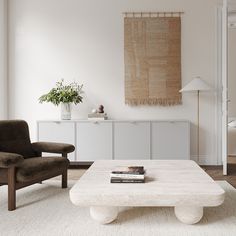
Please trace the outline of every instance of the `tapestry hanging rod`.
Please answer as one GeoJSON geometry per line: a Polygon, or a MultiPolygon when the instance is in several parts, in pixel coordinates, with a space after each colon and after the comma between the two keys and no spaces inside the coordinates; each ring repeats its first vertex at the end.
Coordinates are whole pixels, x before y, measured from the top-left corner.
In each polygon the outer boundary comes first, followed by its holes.
{"type": "Polygon", "coordinates": [[[123,12],[123,15],[126,17],[174,17],[179,16],[179,17],[183,14],[185,13],[183,12],[123,12]]]}

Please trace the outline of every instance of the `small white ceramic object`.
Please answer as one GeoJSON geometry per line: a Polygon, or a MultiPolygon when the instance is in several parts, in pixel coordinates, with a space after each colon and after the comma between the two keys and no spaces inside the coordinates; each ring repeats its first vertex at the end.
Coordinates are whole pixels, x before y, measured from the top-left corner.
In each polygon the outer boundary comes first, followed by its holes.
{"type": "Polygon", "coordinates": [[[92,111],[92,115],[93,114],[97,113],[97,110],[96,109],[92,109],[91,113],[92,111]]]}

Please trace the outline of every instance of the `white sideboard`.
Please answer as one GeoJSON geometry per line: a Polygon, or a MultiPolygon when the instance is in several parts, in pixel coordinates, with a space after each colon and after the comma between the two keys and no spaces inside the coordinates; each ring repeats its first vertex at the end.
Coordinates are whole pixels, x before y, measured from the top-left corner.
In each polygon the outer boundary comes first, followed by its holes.
{"type": "Polygon", "coordinates": [[[76,151],[69,155],[70,162],[89,162],[97,160],[109,160],[113,159],[120,160],[125,159],[129,160],[142,159],[190,159],[190,122],[185,120],[117,120],[95,121],[82,120],[60,121],[52,121],[46,120],[37,122],[37,129],[38,141],[45,141],[71,143],[76,146],[76,151]]]}
{"type": "Polygon", "coordinates": [[[151,123],[149,122],[143,121],[136,122],[138,121],[123,121],[125,122],[119,121],[121,122],[114,122],[114,159],[120,160],[129,159],[133,160],[138,159],[150,159],[151,150],[150,149],[150,143],[151,145],[150,138],[151,140],[150,134],[151,132],[150,127],[151,123]]]}
{"type": "Polygon", "coordinates": [[[86,161],[103,160],[107,160],[112,159],[113,153],[112,146],[113,148],[113,135],[112,122],[76,122],[76,127],[77,125],[76,132],[76,145],[77,157],[76,161],[86,161]]]}

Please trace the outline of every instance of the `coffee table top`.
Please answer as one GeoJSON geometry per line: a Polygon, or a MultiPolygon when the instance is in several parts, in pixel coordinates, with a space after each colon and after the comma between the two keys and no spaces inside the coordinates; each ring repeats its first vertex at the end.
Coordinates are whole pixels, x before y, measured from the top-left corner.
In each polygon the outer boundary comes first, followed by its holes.
{"type": "Polygon", "coordinates": [[[225,191],[208,175],[193,161],[187,160],[131,160],[133,161],[125,160],[120,161],[116,160],[106,161],[96,161],[77,182],[70,191],[70,196],[71,200],[75,205],[84,206],[174,206],[183,205],[206,206],[217,206],[223,203],[225,191]],[[136,184],[119,183],[115,184],[110,183],[110,173],[116,166],[139,166],[144,166],[146,173],[145,183],[136,184]]]}

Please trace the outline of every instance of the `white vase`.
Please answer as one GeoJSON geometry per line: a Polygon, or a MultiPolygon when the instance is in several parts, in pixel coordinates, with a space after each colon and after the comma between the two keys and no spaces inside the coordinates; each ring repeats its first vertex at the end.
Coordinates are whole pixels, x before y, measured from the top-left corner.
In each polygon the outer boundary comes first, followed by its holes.
{"type": "Polygon", "coordinates": [[[61,119],[64,120],[70,120],[71,118],[71,104],[69,103],[61,103],[61,119]]]}

